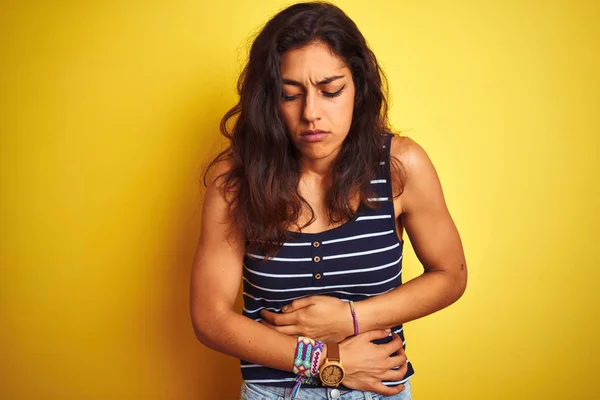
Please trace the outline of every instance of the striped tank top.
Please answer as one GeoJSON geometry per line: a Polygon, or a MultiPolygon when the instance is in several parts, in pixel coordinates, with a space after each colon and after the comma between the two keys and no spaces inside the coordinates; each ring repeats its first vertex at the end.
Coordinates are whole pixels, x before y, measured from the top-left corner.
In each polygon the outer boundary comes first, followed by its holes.
{"type": "MultiPolygon", "coordinates": [[[[376,196],[368,200],[380,203],[380,207],[373,209],[361,205],[353,218],[342,225],[320,233],[303,233],[293,232],[289,241],[283,244],[277,255],[262,263],[264,257],[258,254],[247,253],[244,258],[243,279],[243,315],[256,321],[261,321],[260,310],[265,309],[274,312],[280,312],[281,308],[295,299],[315,295],[333,296],[343,301],[359,301],[388,292],[402,284],[402,260],[403,242],[399,240],[396,229],[390,171],[389,152],[392,135],[387,133],[383,142],[385,159],[380,161],[376,176],[371,181],[376,196]]],[[[296,377],[293,373],[270,368],[241,360],[242,377],[246,382],[274,386],[293,387],[296,377]]],[[[385,385],[396,386],[411,378],[415,372],[409,360],[407,375],[400,381],[382,381],[385,385]]],[[[391,327],[400,336],[406,348],[403,325],[391,327]]],[[[379,344],[391,341],[391,336],[374,342],[379,344]]]]}

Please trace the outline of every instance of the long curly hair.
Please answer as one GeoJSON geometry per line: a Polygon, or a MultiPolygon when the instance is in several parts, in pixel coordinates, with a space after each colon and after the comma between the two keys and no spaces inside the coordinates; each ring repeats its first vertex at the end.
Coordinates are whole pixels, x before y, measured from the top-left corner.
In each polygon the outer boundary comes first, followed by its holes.
{"type": "MultiPolygon", "coordinates": [[[[388,121],[387,80],[376,59],[356,25],[340,8],[325,2],[307,2],[293,5],[281,11],[269,20],[254,40],[249,53],[249,59],[238,80],[237,87],[240,101],[223,116],[220,126],[221,133],[230,141],[229,147],[212,160],[205,173],[204,182],[211,167],[223,160],[228,160],[232,167],[218,177],[220,190],[229,203],[232,219],[244,236],[247,250],[259,252],[272,257],[290,236],[289,227],[295,227],[299,232],[315,220],[314,211],[298,190],[300,171],[297,151],[289,138],[279,111],[279,106],[283,93],[280,58],[287,51],[317,41],[327,44],[333,53],[342,59],[350,69],[355,87],[354,108],[350,130],[333,165],[332,185],[326,195],[327,215],[331,223],[337,223],[354,218],[356,197],[367,207],[376,207],[366,199],[374,194],[370,182],[383,156],[382,143],[383,132],[391,132],[388,121]],[[310,213],[311,219],[300,227],[298,221],[303,209],[310,213]]],[[[396,187],[402,191],[403,183],[401,178],[396,187]]]]}

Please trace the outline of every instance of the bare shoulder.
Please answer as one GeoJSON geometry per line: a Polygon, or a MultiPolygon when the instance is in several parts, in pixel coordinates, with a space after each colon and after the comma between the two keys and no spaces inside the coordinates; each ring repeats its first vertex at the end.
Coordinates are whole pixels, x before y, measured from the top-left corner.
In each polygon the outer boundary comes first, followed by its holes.
{"type": "Polygon", "coordinates": [[[408,183],[417,176],[426,169],[433,168],[433,165],[425,150],[416,142],[407,136],[393,136],[390,151],[391,156],[396,158],[401,164],[408,183]]]}
{"type": "Polygon", "coordinates": [[[227,176],[234,166],[234,162],[229,157],[216,161],[210,166],[206,174],[204,182],[206,186],[205,198],[205,202],[213,197],[217,197],[225,203],[231,203],[231,201],[235,196],[234,188],[230,184],[227,188],[227,176]]]}
{"type": "Polygon", "coordinates": [[[206,174],[205,179],[206,189],[204,193],[202,204],[202,227],[211,226],[211,231],[216,227],[210,225],[217,224],[221,225],[223,224],[230,225],[233,220],[232,212],[235,201],[235,188],[227,182],[227,176],[234,166],[232,160],[228,159],[224,159],[215,162],[211,165],[206,174]]]}
{"type": "Polygon", "coordinates": [[[425,150],[411,138],[404,136],[398,136],[393,138],[390,151],[392,157],[395,157],[400,163],[400,169],[393,170],[393,174],[401,177],[403,184],[403,189],[402,194],[399,199],[399,206],[404,214],[428,207],[445,207],[445,202],[441,186],[438,175],[433,164],[425,150]]]}
{"type": "Polygon", "coordinates": [[[216,161],[210,166],[205,177],[205,181],[207,188],[220,188],[223,182],[224,177],[234,166],[233,160],[229,158],[224,158],[216,161]]]}

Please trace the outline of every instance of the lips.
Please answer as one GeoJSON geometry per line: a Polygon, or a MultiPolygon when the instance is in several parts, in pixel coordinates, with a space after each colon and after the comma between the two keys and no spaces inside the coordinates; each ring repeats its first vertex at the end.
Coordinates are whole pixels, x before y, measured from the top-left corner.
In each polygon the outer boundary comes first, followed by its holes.
{"type": "Polygon", "coordinates": [[[325,139],[328,134],[328,132],[327,131],[319,130],[305,130],[301,135],[301,139],[305,142],[319,142],[325,139]]]}
{"type": "Polygon", "coordinates": [[[318,134],[323,133],[327,133],[326,131],[317,129],[315,130],[307,130],[303,132],[301,136],[310,135],[318,134]]]}

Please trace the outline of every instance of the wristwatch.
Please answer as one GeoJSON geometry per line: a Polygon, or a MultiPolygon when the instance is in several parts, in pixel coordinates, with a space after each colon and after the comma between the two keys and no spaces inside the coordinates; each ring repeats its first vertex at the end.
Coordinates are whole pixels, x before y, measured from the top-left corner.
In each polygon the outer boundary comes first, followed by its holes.
{"type": "Polygon", "coordinates": [[[336,343],[327,343],[327,357],[320,370],[319,376],[323,386],[337,387],[341,383],[344,378],[345,374],[339,355],[339,345],[336,343]]]}

